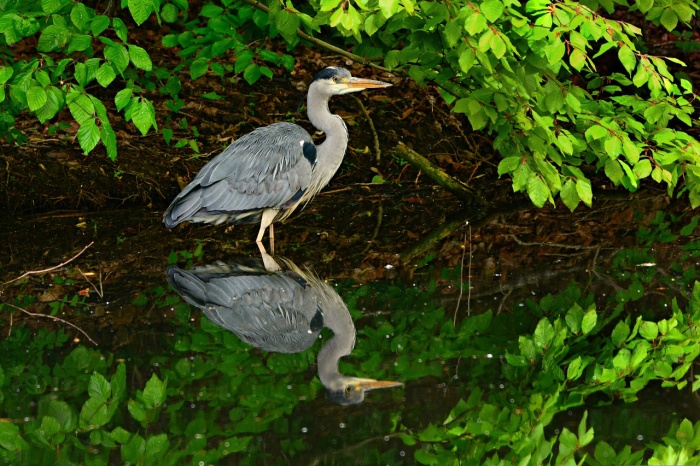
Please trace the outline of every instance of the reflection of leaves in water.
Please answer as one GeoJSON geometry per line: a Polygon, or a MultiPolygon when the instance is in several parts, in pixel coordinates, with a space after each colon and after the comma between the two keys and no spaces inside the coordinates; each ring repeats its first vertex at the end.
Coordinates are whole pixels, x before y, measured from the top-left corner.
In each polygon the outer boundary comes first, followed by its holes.
{"type": "MultiPolygon", "coordinates": [[[[332,462],[335,447],[351,449],[360,444],[364,463],[481,464],[514,463],[529,459],[530,464],[580,462],[585,451],[600,464],[676,464],[681,454],[698,459],[700,424],[666,418],[670,433],[665,439],[645,439],[631,447],[626,439],[604,438],[589,426],[601,422],[599,413],[554,431],[551,426],[556,414],[584,404],[593,409],[592,399],[635,401],[649,384],[700,389],[700,378],[689,379],[690,369],[700,352],[700,287],[692,288],[700,245],[691,235],[697,225],[697,215],[692,220],[657,217],[648,231],[639,233],[640,247],[618,251],[610,270],[598,271],[616,291],[594,297],[591,289],[571,284],[561,293],[523,302],[516,313],[486,313],[465,318],[452,326],[452,313],[436,304],[432,291],[398,283],[342,284],[338,288],[358,325],[357,345],[344,368],[407,381],[407,391],[424,380],[443,380],[457,370],[460,379],[451,381],[451,393],[458,395],[449,413],[439,413],[440,405],[424,399],[419,413],[404,412],[400,405],[373,405],[371,415],[359,413],[358,429],[347,429],[328,443],[331,433],[301,436],[300,431],[327,422],[312,408],[322,388],[309,364],[318,348],[304,355],[264,354],[245,346],[237,337],[202,318],[199,326],[190,327],[191,310],[168,291],[153,288],[142,308],[172,310],[174,318],[170,350],[157,345],[138,354],[69,347],[65,331],[31,333],[17,325],[0,344],[0,384],[2,413],[14,422],[0,422],[0,462],[8,464],[54,464],[58,462],[161,464],[199,463],[284,464],[297,462],[317,444],[326,442],[327,462],[332,462]],[[658,244],[673,237],[685,243],[677,257],[672,257],[658,244]],[[400,443],[368,441],[386,436],[400,438],[400,443]],[[663,260],[672,263],[667,275],[655,264],[663,260]],[[678,298],[671,300],[659,292],[670,289],[678,298]],[[374,315],[363,315],[364,308],[378,310],[374,315]]],[[[649,426],[648,413],[631,409],[618,424],[622,430],[649,426]]],[[[459,277],[451,271],[442,271],[443,276],[459,277]]],[[[16,301],[31,303],[29,296],[16,301]]],[[[332,413],[328,422],[338,422],[332,413]]]]}

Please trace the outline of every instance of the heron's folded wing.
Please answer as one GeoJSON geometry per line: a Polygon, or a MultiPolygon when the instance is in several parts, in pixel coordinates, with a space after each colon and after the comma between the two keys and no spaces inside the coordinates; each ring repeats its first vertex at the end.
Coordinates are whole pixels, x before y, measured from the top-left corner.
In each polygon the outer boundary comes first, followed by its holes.
{"type": "Polygon", "coordinates": [[[302,127],[289,123],[279,123],[260,128],[240,138],[204,167],[192,183],[198,186],[202,207],[210,211],[230,212],[266,208],[280,208],[296,196],[308,188],[315,159],[315,150],[310,136],[302,127]]]}

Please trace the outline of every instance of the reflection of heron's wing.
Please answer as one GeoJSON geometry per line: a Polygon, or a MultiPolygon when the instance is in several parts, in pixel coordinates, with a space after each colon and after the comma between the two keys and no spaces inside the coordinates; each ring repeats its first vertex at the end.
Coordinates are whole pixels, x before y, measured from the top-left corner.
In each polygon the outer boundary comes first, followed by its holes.
{"type": "Polygon", "coordinates": [[[203,310],[214,323],[235,333],[244,341],[263,350],[290,353],[303,351],[313,345],[323,324],[323,316],[312,290],[303,278],[294,273],[279,273],[271,275],[232,275],[231,270],[217,264],[185,271],[170,266],[167,273],[172,286],[187,302],[203,310]]]}

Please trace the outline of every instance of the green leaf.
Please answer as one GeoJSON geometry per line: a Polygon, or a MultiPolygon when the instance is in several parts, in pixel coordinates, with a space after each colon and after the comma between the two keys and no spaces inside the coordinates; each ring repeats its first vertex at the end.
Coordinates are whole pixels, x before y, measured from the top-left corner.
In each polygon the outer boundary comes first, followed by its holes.
{"type": "Polygon", "coordinates": [[[93,17],[91,21],[90,28],[91,31],[94,36],[98,36],[108,28],[110,22],[109,17],[102,15],[98,15],[93,17]]]}
{"type": "Polygon", "coordinates": [[[660,23],[669,31],[673,31],[676,27],[678,22],[678,18],[675,12],[672,7],[668,7],[664,9],[664,10],[660,18],[660,23]]]}
{"type": "Polygon", "coordinates": [[[14,72],[13,68],[9,67],[4,67],[0,66],[0,84],[4,84],[11,78],[14,73],[14,72]]]}
{"type": "Polygon", "coordinates": [[[73,35],[68,46],[66,50],[66,54],[70,54],[77,51],[84,51],[90,48],[92,44],[92,36],[85,34],[79,35],[73,35]]]}
{"type": "Polygon", "coordinates": [[[103,87],[108,87],[111,82],[116,78],[116,74],[111,64],[109,63],[103,63],[101,67],[97,70],[96,75],[96,79],[99,84],[103,87]]]}
{"type": "Polygon", "coordinates": [[[615,347],[621,347],[629,336],[631,330],[628,324],[625,321],[619,320],[612,332],[611,337],[612,342],[615,347]]]}
{"type": "Polygon", "coordinates": [[[122,42],[126,43],[128,38],[128,30],[124,22],[118,17],[114,17],[112,20],[112,25],[115,32],[117,36],[122,42]]]}
{"type": "Polygon", "coordinates": [[[19,431],[19,427],[13,423],[9,422],[0,422],[0,447],[9,451],[28,450],[28,445],[22,438],[19,431]]]}
{"type": "MultiPolygon", "coordinates": [[[[296,32],[300,25],[300,20],[299,16],[283,8],[275,17],[275,25],[287,42],[293,42],[297,39],[296,32]]],[[[348,18],[350,16],[344,15],[348,18]]]]}
{"type": "Polygon", "coordinates": [[[151,102],[144,98],[140,98],[140,102],[136,103],[130,114],[132,122],[138,128],[142,135],[146,135],[151,127],[152,126],[157,130],[155,115],[155,111],[151,102]]]}
{"type": "Polygon", "coordinates": [[[587,141],[591,141],[599,139],[609,135],[608,130],[604,127],[596,124],[589,127],[585,132],[585,136],[587,141]]]}
{"type": "Polygon", "coordinates": [[[603,466],[612,466],[616,464],[616,455],[615,451],[609,444],[604,441],[600,441],[596,446],[594,453],[594,458],[603,466]]]}
{"type": "Polygon", "coordinates": [[[578,179],[576,182],[576,189],[580,199],[589,207],[592,205],[592,190],[591,185],[589,180],[585,179],[578,179]]]}
{"type": "Polygon", "coordinates": [[[69,31],[64,27],[53,24],[43,29],[37,44],[37,50],[40,52],[52,52],[61,50],[69,40],[71,35],[69,31]]]}
{"type": "Polygon", "coordinates": [[[479,12],[474,12],[465,20],[464,27],[467,32],[472,36],[475,36],[487,28],[488,24],[484,15],[479,12]]]}
{"type": "Polygon", "coordinates": [[[86,94],[81,94],[76,91],[68,95],[68,103],[69,109],[73,117],[81,126],[86,122],[94,120],[95,110],[94,105],[90,98],[86,94]]]}
{"type": "Polygon", "coordinates": [[[145,450],[145,459],[144,464],[148,465],[151,464],[158,464],[168,449],[170,445],[168,438],[166,434],[158,434],[147,439],[145,450]]]}
{"type": "Polygon", "coordinates": [[[204,75],[207,71],[209,67],[207,59],[201,59],[201,58],[193,61],[190,66],[190,70],[191,80],[195,80],[204,75]]]}
{"type": "Polygon", "coordinates": [[[41,433],[45,438],[54,436],[61,430],[61,426],[57,420],[57,419],[51,416],[44,416],[41,420],[41,433]]]}
{"type": "Polygon", "coordinates": [[[145,409],[137,402],[133,400],[129,400],[128,405],[127,403],[127,408],[132,417],[136,420],[143,423],[147,420],[147,415],[145,409]]]}
{"type": "Polygon", "coordinates": [[[143,464],[143,457],[146,452],[146,441],[139,434],[134,434],[129,439],[129,441],[121,446],[121,458],[123,462],[135,465],[139,464],[143,464]]]}
{"type": "MultiPolygon", "coordinates": [[[[107,152],[107,155],[110,160],[115,161],[117,156],[117,148],[116,135],[114,131],[110,125],[105,122],[102,122],[102,127],[100,131],[100,139],[105,147],[107,152]]],[[[118,398],[115,389],[115,399],[118,398]]]]}
{"type": "Polygon", "coordinates": [[[685,226],[680,230],[680,235],[685,236],[689,236],[694,233],[697,227],[700,220],[700,216],[696,215],[691,219],[691,222],[685,226]]]}
{"type": "Polygon", "coordinates": [[[261,73],[260,68],[257,64],[253,63],[246,68],[243,74],[243,76],[247,83],[252,85],[261,77],[261,73]]]}
{"type": "Polygon", "coordinates": [[[178,18],[179,12],[178,8],[172,3],[167,3],[162,7],[161,14],[162,20],[168,23],[172,23],[176,22],[178,18]]]}
{"type": "Polygon", "coordinates": [[[46,92],[43,87],[35,86],[28,89],[26,96],[28,106],[30,111],[36,111],[43,107],[47,103],[48,97],[46,92]]]}
{"type": "Polygon", "coordinates": [[[547,318],[542,318],[538,323],[535,330],[533,334],[533,339],[537,347],[543,350],[547,349],[553,341],[555,334],[554,328],[547,318]]]}
{"type": "Polygon", "coordinates": [[[649,321],[643,321],[639,329],[639,334],[644,338],[648,340],[655,340],[658,336],[658,327],[656,323],[649,321]]]}
{"type": "Polygon", "coordinates": [[[71,11],[70,16],[72,22],[79,31],[83,32],[87,31],[90,26],[92,19],[94,16],[94,11],[88,9],[85,4],[79,2],[74,4],[74,6],[71,11]]]}
{"type": "Polygon", "coordinates": [[[100,131],[95,122],[94,118],[82,123],[77,134],[78,141],[85,154],[86,154],[92,151],[100,140],[100,131]]]}
{"type": "Polygon", "coordinates": [[[130,12],[135,22],[139,26],[145,22],[154,10],[153,9],[153,4],[151,1],[139,0],[127,0],[127,5],[130,12]]]}
{"type": "Polygon", "coordinates": [[[568,179],[563,186],[561,191],[560,196],[565,205],[573,212],[577,206],[580,200],[576,189],[576,185],[574,181],[570,179],[568,179]]]}
{"type": "Polygon", "coordinates": [[[586,62],[586,57],[585,53],[578,49],[574,49],[571,53],[569,59],[570,65],[579,72],[585,66],[586,62]]]}
{"type": "Polygon", "coordinates": [[[140,69],[147,71],[152,71],[152,62],[150,57],[146,50],[140,47],[135,45],[129,44],[128,49],[129,57],[134,66],[140,69]]]}
{"type": "Polygon", "coordinates": [[[202,9],[198,15],[208,18],[213,18],[217,17],[222,14],[224,10],[220,7],[211,3],[207,3],[202,9]]]}
{"type": "Polygon", "coordinates": [[[584,314],[581,326],[582,333],[585,335],[591,332],[595,326],[597,322],[597,314],[595,310],[591,309],[584,314]]]}
{"type": "Polygon", "coordinates": [[[107,60],[113,64],[115,68],[118,73],[122,73],[128,66],[129,62],[129,54],[126,48],[122,45],[118,43],[114,43],[105,47],[104,51],[104,55],[107,60]]]}
{"type": "Polygon", "coordinates": [[[636,3],[635,4],[643,14],[647,12],[651,9],[654,4],[654,0],[638,0],[634,2],[636,3]]]}
{"type": "Polygon", "coordinates": [[[88,392],[89,396],[103,402],[107,401],[111,395],[111,387],[108,381],[100,373],[94,372],[91,377],[89,381],[88,388],[88,392]]]}
{"type": "Polygon", "coordinates": [[[36,111],[36,116],[42,124],[54,117],[63,106],[65,101],[64,92],[53,86],[50,86],[47,90],[47,101],[44,106],[36,111]]]}
{"type": "Polygon", "coordinates": [[[534,205],[538,207],[543,207],[544,204],[548,199],[551,194],[548,186],[542,178],[541,176],[533,176],[528,180],[527,191],[530,198],[534,205]]]}
{"type": "Polygon", "coordinates": [[[652,166],[649,159],[643,159],[633,166],[633,171],[635,175],[638,179],[642,179],[650,175],[652,170],[652,166]]]}
{"type": "Polygon", "coordinates": [[[618,57],[620,61],[627,71],[630,77],[635,68],[637,63],[636,58],[634,52],[629,45],[624,45],[619,48],[618,53],[618,57]]]}
{"type": "Polygon", "coordinates": [[[384,17],[388,19],[398,12],[400,6],[399,4],[399,0],[379,0],[379,6],[380,10],[384,17]]]}
{"type": "Polygon", "coordinates": [[[611,135],[605,139],[604,143],[604,147],[606,152],[609,157],[613,159],[617,158],[617,156],[621,154],[622,150],[622,141],[616,135],[611,135]]]}
{"type": "Polygon", "coordinates": [[[152,409],[161,405],[166,397],[167,378],[165,381],[161,381],[156,374],[153,374],[150,380],[146,384],[146,386],[143,392],[143,399],[145,404],[148,409],[152,409]]]}
{"type": "Polygon", "coordinates": [[[126,107],[129,103],[133,94],[133,88],[126,88],[116,93],[115,98],[115,104],[118,111],[120,111],[126,107]]]}
{"type": "Polygon", "coordinates": [[[490,48],[496,58],[500,59],[504,56],[507,49],[506,45],[502,38],[498,35],[493,35],[490,41],[490,48]]]}
{"type": "Polygon", "coordinates": [[[504,8],[503,3],[499,0],[487,0],[481,4],[480,9],[486,19],[490,22],[495,22],[502,15],[504,8]]]}
{"type": "Polygon", "coordinates": [[[43,11],[47,17],[52,14],[61,9],[65,5],[59,0],[42,0],[41,3],[43,11]]]}

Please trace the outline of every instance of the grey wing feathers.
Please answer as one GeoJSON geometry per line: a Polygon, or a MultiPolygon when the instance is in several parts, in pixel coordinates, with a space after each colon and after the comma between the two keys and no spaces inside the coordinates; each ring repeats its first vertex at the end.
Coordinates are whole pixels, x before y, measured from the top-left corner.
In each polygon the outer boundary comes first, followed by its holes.
{"type": "Polygon", "coordinates": [[[164,220],[167,226],[173,226],[184,221],[191,220],[198,215],[205,217],[209,214],[234,213],[232,220],[236,221],[235,214],[270,208],[287,208],[286,204],[308,188],[315,159],[315,147],[309,134],[298,125],[284,122],[260,128],[241,137],[203,167],[193,181],[178,195],[165,213],[164,220]],[[309,154],[309,147],[313,148],[313,158],[309,154]]]}
{"type": "Polygon", "coordinates": [[[203,310],[206,316],[217,325],[234,332],[245,342],[263,350],[288,353],[301,352],[313,345],[322,326],[318,323],[322,316],[318,302],[311,287],[302,285],[294,278],[282,273],[267,275],[232,275],[224,273],[218,275],[212,272],[212,265],[187,271],[171,266],[167,272],[169,280],[175,290],[189,303],[203,310]]]}

